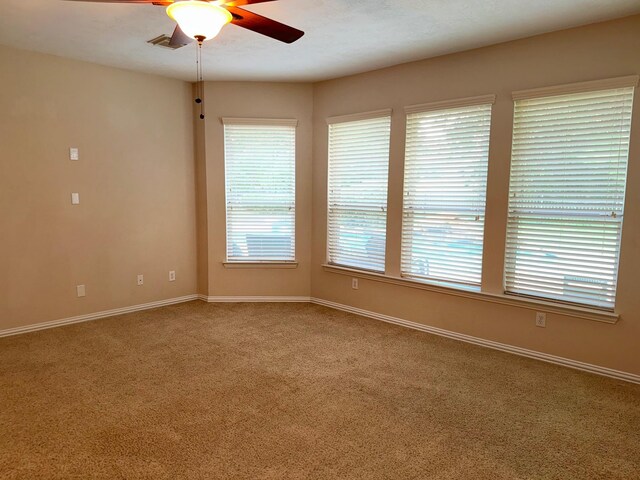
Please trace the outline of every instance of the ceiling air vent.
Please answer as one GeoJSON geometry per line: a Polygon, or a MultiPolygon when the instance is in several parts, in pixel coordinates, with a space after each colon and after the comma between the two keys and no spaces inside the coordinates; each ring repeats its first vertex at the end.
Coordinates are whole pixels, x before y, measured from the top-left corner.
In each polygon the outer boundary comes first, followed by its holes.
{"type": "Polygon", "coordinates": [[[164,34],[157,37],[146,42],[148,43],[157,46],[166,48],[174,50],[185,46],[180,44],[172,46],[170,44],[171,37],[164,34]]]}

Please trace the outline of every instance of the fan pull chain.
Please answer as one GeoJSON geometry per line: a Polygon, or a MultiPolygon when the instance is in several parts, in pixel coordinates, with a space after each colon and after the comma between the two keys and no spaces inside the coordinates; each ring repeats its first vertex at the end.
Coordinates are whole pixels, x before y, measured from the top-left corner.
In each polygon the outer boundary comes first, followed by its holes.
{"type": "Polygon", "coordinates": [[[196,85],[196,97],[195,102],[200,105],[200,119],[205,119],[204,110],[204,83],[203,79],[202,56],[202,44],[204,40],[204,37],[200,38],[196,37],[197,41],[198,41],[196,53],[196,74],[197,78],[196,85]]]}

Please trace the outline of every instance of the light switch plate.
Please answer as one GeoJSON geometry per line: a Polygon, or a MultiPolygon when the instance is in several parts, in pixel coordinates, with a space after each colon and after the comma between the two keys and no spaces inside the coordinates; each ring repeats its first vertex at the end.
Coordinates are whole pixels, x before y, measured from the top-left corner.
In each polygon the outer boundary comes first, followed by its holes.
{"type": "Polygon", "coordinates": [[[70,160],[75,161],[79,160],[79,149],[75,147],[71,147],[69,151],[69,156],[70,160]]]}
{"type": "Polygon", "coordinates": [[[77,297],[85,297],[86,295],[85,285],[77,285],[77,297]]]}
{"type": "Polygon", "coordinates": [[[80,203],[79,194],[80,193],[72,193],[71,196],[71,202],[73,205],[77,205],[80,203]]]}

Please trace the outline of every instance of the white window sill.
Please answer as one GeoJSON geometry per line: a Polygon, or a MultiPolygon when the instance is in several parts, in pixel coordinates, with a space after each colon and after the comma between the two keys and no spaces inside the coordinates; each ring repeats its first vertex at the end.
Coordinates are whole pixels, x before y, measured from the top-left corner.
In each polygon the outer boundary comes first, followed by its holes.
{"type": "Polygon", "coordinates": [[[375,281],[435,292],[443,294],[475,299],[477,300],[513,306],[542,312],[559,314],[611,324],[615,324],[620,316],[614,312],[593,308],[570,305],[549,301],[527,298],[511,295],[483,292],[476,288],[463,286],[459,288],[423,282],[416,280],[389,276],[378,273],[374,273],[356,269],[327,264],[323,264],[323,269],[328,272],[375,281]]]}
{"type": "Polygon", "coordinates": [[[293,269],[298,267],[298,262],[294,261],[225,261],[227,262],[222,262],[225,268],[230,269],[293,269]]]}

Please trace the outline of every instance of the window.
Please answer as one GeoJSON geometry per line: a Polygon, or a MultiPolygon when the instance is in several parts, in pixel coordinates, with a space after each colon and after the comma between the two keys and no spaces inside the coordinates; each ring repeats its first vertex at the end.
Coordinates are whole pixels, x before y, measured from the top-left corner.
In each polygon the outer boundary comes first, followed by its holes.
{"type": "Polygon", "coordinates": [[[531,98],[515,98],[514,120],[505,274],[506,292],[612,309],[614,305],[622,225],[633,94],[633,87],[531,98]]]}
{"type": "Polygon", "coordinates": [[[385,267],[386,220],[387,212],[387,183],[389,158],[390,110],[354,117],[340,117],[329,119],[328,213],[328,262],[332,264],[383,272],[385,267]]]}
{"type": "Polygon", "coordinates": [[[226,232],[228,261],[295,261],[295,127],[297,122],[293,120],[256,120],[223,118],[224,132],[226,195],[226,232]]]}
{"type": "Polygon", "coordinates": [[[444,109],[438,106],[435,110],[426,106],[409,107],[407,118],[401,268],[403,277],[449,282],[461,285],[480,285],[481,279],[488,155],[492,105],[494,96],[466,100],[470,105],[444,109]]]}

